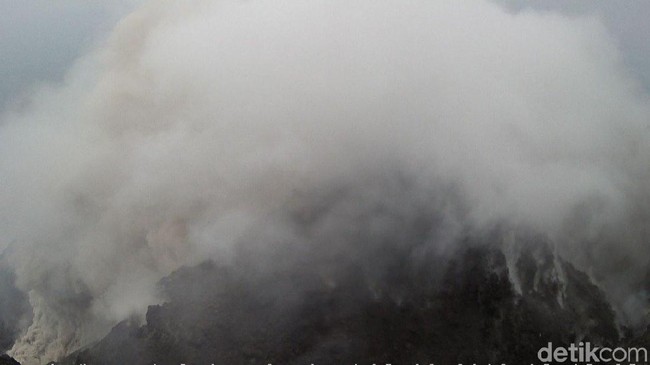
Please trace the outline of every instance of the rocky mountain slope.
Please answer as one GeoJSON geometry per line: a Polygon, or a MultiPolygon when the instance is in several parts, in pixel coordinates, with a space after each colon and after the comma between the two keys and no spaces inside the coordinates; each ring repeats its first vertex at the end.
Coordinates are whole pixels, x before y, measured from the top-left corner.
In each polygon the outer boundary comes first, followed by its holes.
{"type": "Polygon", "coordinates": [[[434,263],[416,270],[405,264],[409,259],[406,251],[392,252],[390,274],[381,284],[369,282],[361,264],[351,264],[333,277],[324,277],[308,265],[301,270],[275,270],[255,273],[253,266],[244,271],[240,261],[236,270],[208,262],[192,268],[183,268],[164,280],[160,285],[170,299],[167,303],[150,307],[143,327],[128,321],[120,323],[101,341],[62,360],[63,364],[144,364],[148,363],[165,364],[194,363],[246,364],[421,363],[451,364],[464,362],[507,363],[515,364],[535,362],[538,349],[549,341],[559,345],[578,340],[607,345],[621,342],[613,312],[602,293],[586,275],[553,254],[548,244],[542,240],[523,238],[528,248],[510,260],[498,246],[470,240],[447,262],[434,263]],[[518,285],[512,285],[514,274],[518,285]]]}

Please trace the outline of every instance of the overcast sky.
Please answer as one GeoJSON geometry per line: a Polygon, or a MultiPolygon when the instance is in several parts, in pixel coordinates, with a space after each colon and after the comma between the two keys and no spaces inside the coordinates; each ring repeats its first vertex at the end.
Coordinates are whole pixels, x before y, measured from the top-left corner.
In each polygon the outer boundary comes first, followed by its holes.
{"type": "Polygon", "coordinates": [[[650,1],[640,0],[615,1],[611,0],[495,0],[516,12],[534,9],[540,11],[555,11],[574,16],[595,16],[599,17],[615,39],[630,69],[644,84],[646,89],[650,89],[650,28],[650,1]]]}
{"type": "MultiPolygon", "coordinates": [[[[118,20],[143,0],[94,1],[68,0],[0,0],[0,106],[4,108],[9,101],[17,99],[39,84],[60,82],[66,71],[79,56],[101,43],[118,20]]],[[[640,0],[612,1],[602,0],[494,0],[515,12],[532,10],[555,11],[574,16],[594,15],[600,17],[616,39],[631,71],[650,89],[650,21],[650,1],[640,0]]]]}
{"type": "Polygon", "coordinates": [[[0,0],[0,65],[0,105],[5,106],[8,101],[26,93],[31,88],[43,82],[50,83],[60,82],[69,66],[81,55],[101,42],[119,19],[141,1],[135,0],[103,0],[93,1],[71,0],[0,0]]]}

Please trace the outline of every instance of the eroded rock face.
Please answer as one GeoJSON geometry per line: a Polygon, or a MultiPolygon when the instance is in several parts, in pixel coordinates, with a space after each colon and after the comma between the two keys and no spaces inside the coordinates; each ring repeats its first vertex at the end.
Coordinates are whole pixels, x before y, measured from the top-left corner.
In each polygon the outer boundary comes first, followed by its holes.
{"type": "Polygon", "coordinates": [[[338,263],[339,270],[326,276],[307,263],[297,263],[259,270],[251,261],[241,260],[230,266],[222,266],[209,262],[190,268],[182,268],[164,280],[160,286],[170,299],[166,304],[150,307],[144,327],[123,321],[98,343],[72,355],[62,363],[115,364],[134,364],[225,363],[237,364],[374,363],[457,363],[462,362],[521,363],[535,361],[537,350],[548,342],[567,344],[579,340],[611,345],[620,341],[613,313],[603,294],[584,274],[553,254],[547,242],[530,238],[527,243],[530,247],[514,257],[503,255],[499,234],[479,240],[468,238],[458,250],[446,259],[415,267],[411,264],[411,249],[395,250],[383,264],[392,268],[379,280],[368,272],[367,263],[353,261],[338,263]],[[513,274],[519,284],[513,286],[513,274]]]}

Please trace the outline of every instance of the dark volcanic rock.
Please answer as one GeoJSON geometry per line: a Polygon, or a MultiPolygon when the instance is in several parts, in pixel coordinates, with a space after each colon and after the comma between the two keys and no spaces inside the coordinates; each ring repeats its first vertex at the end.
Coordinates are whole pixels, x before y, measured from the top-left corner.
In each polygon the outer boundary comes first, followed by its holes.
{"type": "Polygon", "coordinates": [[[21,365],[16,360],[9,356],[5,354],[1,354],[0,357],[0,365],[21,365]]]}
{"type": "Polygon", "coordinates": [[[364,264],[354,261],[338,263],[339,271],[325,275],[310,265],[258,272],[252,263],[242,261],[231,267],[224,267],[208,262],[193,268],[183,268],[160,283],[170,299],[166,304],[149,307],[146,325],[141,327],[125,322],[118,325],[102,341],[71,356],[63,363],[114,364],[239,364],[430,363],[528,363],[536,361],[537,350],[550,341],[558,345],[580,340],[600,344],[614,344],[619,340],[613,313],[600,290],[568,263],[554,256],[544,240],[532,240],[529,247],[516,256],[510,272],[507,258],[498,246],[468,240],[449,260],[413,267],[409,250],[391,252],[389,261],[381,264],[391,268],[379,278],[371,276],[364,264]],[[512,283],[513,274],[518,282],[517,289],[512,283]]]}
{"type": "Polygon", "coordinates": [[[20,331],[21,320],[27,320],[31,311],[28,300],[26,295],[15,287],[14,282],[14,276],[12,272],[3,267],[2,259],[0,256],[0,293],[3,293],[0,296],[0,353],[10,349],[20,331]]]}

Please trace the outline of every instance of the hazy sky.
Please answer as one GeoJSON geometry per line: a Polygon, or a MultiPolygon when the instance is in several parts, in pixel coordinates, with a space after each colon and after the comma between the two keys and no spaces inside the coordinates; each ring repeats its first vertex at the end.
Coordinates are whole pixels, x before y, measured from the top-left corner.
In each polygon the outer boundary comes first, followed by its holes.
{"type": "MultiPolygon", "coordinates": [[[[0,102],[0,106],[6,106],[7,102],[27,92],[31,88],[41,83],[60,82],[75,59],[101,41],[119,18],[144,0],[93,1],[69,0],[52,1],[46,0],[0,0],[0,102]]],[[[626,61],[633,72],[650,88],[650,21],[650,2],[642,0],[612,1],[601,0],[494,0],[516,11],[536,10],[555,11],[578,16],[588,14],[600,16],[618,42],[626,61]]]]}
{"type": "Polygon", "coordinates": [[[644,83],[647,89],[650,89],[650,45],[648,41],[650,34],[650,2],[643,0],[613,1],[605,0],[494,0],[498,3],[504,4],[514,11],[524,11],[532,9],[544,11],[557,11],[575,16],[593,15],[601,18],[611,34],[615,37],[629,67],[644,83]]]}
{"type": "Polygon", "coordinates": [[[45,0],[0,0],[0,75],[0,106],[5,106],[8,101],[27,92],[30,88],[43,82],[61,82],[66,71],[75,59],[101,41],[112,28],[120,17],[140,1],[130,0],[110,1],[106,0],[94,1],[68,0],[53,1],[45,0]]]}

